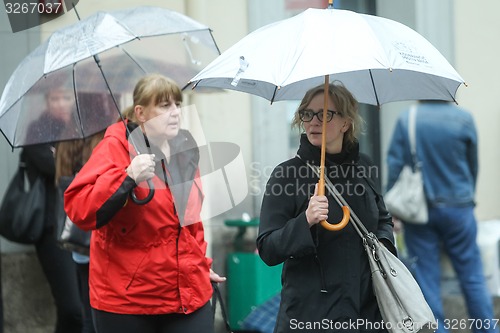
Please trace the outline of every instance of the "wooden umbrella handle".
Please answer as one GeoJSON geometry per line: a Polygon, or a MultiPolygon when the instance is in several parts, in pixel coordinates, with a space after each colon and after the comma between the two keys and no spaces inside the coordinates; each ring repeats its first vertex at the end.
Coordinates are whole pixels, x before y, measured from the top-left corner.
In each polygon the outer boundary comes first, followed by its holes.
{"type": "MultiPolygon", "coordinates": [[[[324,88],[324,100],[322,130],[321,160],[320,161],[320,178],[318,184],[318,195],[325,195],[325,178],[324,171],[325,167],[326,145],[326,123],[328,106],[329,90],[329,75],[325,75],[324,88]]],[[[342,206],[343,217],[339,223],[335,224],[331,224],[325,220],[320,222],[321,226],[330,231],[337,231],[341,230],[348,224],[350,217],[350,209],[346,206],[342,206]]]]}
{"type": "Polygon", "coordinates": [[[325,220],[324,220],[320,222],[321,226],[330,231],[338,231],[343,229],[348,223],[350,219],[350,211],[348,207],[346,206],[342,206],[343,216],[342,220],[339,223],[335,224],[331,224],[325,220]]]}
{"type": "MultiPolygon", "coordinates": [[[[336,224],[332,224],[325,220],[320,221],[320,225],[326,229],[330,231],[338,231],[343,229],[348,223],[350,219],[350,211],[348,207],[346,206],[342,206],[343,216],[343,217],[340,222],[336,224]]],[[[324,182],[324,178],[319,180],[318,187],[318,195],[324,195],[325,189],[324,182]]]]}

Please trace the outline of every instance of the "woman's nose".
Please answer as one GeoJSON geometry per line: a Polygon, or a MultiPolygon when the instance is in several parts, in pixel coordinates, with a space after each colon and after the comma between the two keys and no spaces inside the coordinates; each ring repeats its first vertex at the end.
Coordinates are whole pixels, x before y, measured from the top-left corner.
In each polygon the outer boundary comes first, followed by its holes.
{"type": "Polygon", "coordinates": [[[310,122],[311,124],[318,125],[318,124],[321,125],[322,123],[319,119],[318,115],[315,115],[310,122]]]}
{"type": "Polygon", "coordinates": [[[181,107],[175,104],[172,107],[171,111],[171,115],[178,116],[180,115],[181,111],[181,107]]]}

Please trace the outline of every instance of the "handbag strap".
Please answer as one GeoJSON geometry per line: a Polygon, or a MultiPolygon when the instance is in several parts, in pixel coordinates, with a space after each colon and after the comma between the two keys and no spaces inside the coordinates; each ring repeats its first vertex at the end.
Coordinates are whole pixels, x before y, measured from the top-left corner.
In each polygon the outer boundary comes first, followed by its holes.
{"type": "Polygon", "coordinates": [[[217,302],[219,302],[222,316],[225,325],[226,331],[228,333],[233,333],[230,327],[224,302],[220,292],[220,290],[217,284],[217,283],[212,282],[213,290],[212,302],[214,321],[215,323],[215,315],[217,306],[217,302]]]}
{"type": "Polygon", "coordinates": [[[421,164],[419,164],[416,152],[416,125],[417,107],[414,103],[410,108],[409,112],[408,121],[408,134],[411,154],[412,156],[412,162],[415,167],[415,168],[419,168],[421,164]]]}

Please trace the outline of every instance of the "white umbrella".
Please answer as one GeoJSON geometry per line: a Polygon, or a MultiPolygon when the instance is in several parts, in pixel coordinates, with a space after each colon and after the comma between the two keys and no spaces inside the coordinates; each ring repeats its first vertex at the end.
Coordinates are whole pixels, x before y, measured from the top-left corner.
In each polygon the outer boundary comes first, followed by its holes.
{"type": "MultiPolygon", "coordinates": [[[[193,87],[215,87],[251,93],[273,101],[301,99],[310,88],[337,80],[353,93],[354,97],[361,103],[380,105],[392,101],[432,99],[453,101],[458,88],[464,81],[437,49],[421,35],[403,24],[384,18],[329,8],[325,9],[309,9],[291,18],[267,25],[249,34],[220,55],[190,81],[193,87]]],[[[325,139],[323,135],[321,172],[319,193],[324,195],[324,171],[325,139]]],[[[342,220],[341,225],[346,225],[348,216],[342,220]]],[[[327,109],[327,97],[325,93],[325,113],[327,109]]],[[[326,222],[321,225],[331,228],[326,222]]]]}
{"type": "Polygon", "coordinates": [[[454,100],[457,89],[464,81],[439,51],[422,36],[410,28],[398,22],[384,18],[337,9],[309,9],[294,17],[270,24],[251,33],[224,52],[194,77],[190,81],[197,86],[205,86],[236,90],[257,95],[272,101],[301,99],[307,90],[322,83],[325,75],[330,75],[330,81],[339,80],[349,89],[360,103],[379,105],[394,101],[427,99],[454,100]]]}

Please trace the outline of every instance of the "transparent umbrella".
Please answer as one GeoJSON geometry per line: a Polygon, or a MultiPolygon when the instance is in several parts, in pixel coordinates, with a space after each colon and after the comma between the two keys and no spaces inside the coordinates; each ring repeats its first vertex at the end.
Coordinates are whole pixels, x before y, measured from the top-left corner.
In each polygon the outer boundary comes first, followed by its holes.
{"type": "Polygon", "coordinates": [[[145,73],[158,72],[174,79],[182,86],[205,65],[220,53],[208,27],[182,14],[162,8],[144,6],[130,9],[107,12],[98,12],[76,23],[55,32],[20,63],[8,81],[0,100],[0,129],[12,147],[20,147],[28,145],[87,137],[104,129],[117,119],[135,84],[145,73]],[[46,110],[45,99],[49,91],[60,88],[70,89],[74,103],[71,117],[75,128],[58,132],[56,124],[38,121],[46,110]]]}
{"type": "MultiPolygon", "coordinates": [[[[156,72],[173,77],[181,86],[203,65],[220,53],[208,27],[182,14],[162,8],[145,6],[130,9],[107,12],[98,12],[83,20],[55,32],[20,63],[8,81],[0,100],[0,130],[13,148],[36,144],[83,138],[103,130],[119,118],[125,121],[120,111],[129,101],[133,86],[145,73],[156,72]],[[47,111],[49,101],[53,107],[51,111],[65,116],[57,116],[47,111]]],[[[146,199],[140,201],[131,193],[135,203],[147,203],[153,196],[152,183],[148,182],[151,191],[146,199]]],[[[138,154],[137,145],[132,142],[138,154]]]]}

